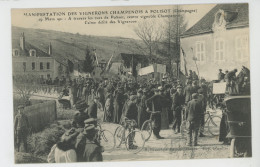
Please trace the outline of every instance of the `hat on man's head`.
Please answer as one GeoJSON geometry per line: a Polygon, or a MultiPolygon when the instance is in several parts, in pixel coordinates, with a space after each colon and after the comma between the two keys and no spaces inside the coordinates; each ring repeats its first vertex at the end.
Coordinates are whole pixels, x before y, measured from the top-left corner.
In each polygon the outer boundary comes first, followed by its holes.
{"type": "Polygon", "coordinates": [[[193,93],[192,95],[192,99],[197,99],[198,98],[198,94],[197,93],[193,93]]]}
{"type": "Polygon", "coordinates": [[[78,110],[84,110],[89,106],[84,102],[86,101],[80,101],[75,104],[75,108],[78,110]]]}
{"type": "Polygon", "coordinates": [[[85,124],[96,124],[97,123],[97,119],[93,118],[88,118],[90,119],[86,119],[84,122],[85,126],[87,125],[85,124]]]}
{"type": "Polygon", "coordinates": [[[62,135],[61,140],[63,142],[68,142],[75,138],[76,138],[76,137],[79,133],[75,128],[71,128],[71,129],[67,131],[62,135]]]}
{"type": "Polygon", "coordinates": [[[222,71],[222,69],[219,69],[219,71],[222,71]]]}

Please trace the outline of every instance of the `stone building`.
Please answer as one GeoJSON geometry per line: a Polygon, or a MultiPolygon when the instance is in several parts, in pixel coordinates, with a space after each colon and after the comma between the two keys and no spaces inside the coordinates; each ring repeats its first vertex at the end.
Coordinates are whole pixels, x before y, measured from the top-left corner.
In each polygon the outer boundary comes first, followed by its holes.
{"type": "Polygon", "coordinates": [[[217,5],[213,8],[200,20],[193,26],[181,35],[180,41],[181,45],[181,52],[185,54],[183,54],[184,59],[181,59],[181,69],[184,74],[184,66],[186,63],[187,70],[197,71],[195,60],[201,77],[211,80],[212,79],[217,79],[218,69],[227,70],[231,70],[237,68],[239,72],[242,66],[250,68],[249,47],[249,25],[248,4],[244,4],[221,4],[217,5]]]}
{"type": "Polygon", "coordinates": [[[28,75],[26,74],[39,76],[42,78],[46,78],[50,77],[53,79],[58,76],[61,76],[66,74],[67,63],[60,61],[52,55],[52,47],[51,43],[49,44],[48,51],[46,52],[33,45],[28,42],[26,42],[24,33],[22,33],[20,37],[20,40],[18,41],[13,42],[12,51],[13,76],[20,75],[28,75]]]}

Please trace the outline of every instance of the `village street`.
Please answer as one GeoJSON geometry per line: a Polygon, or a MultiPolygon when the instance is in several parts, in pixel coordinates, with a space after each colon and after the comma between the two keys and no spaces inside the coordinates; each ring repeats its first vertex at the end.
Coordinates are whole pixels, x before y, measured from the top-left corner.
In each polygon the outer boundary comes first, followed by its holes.
{"type": "MultiPolygon", "coordinates": [[[[104,161],[129,161],[133,160],[137,161],[152,160],[158,160],[191,159],[201,159],[224,158],[229,158],[229,145],[224,145],[218,141],[218,136],[211,136],[207,131],[206,125],[205,128],[205,137],[200,137],[198,141],[199,146],[194,147],[190,147],[186,146],[186,136],[182,136],[181,134],[175,134],[172,129],[161,130],[160,134],[166,139],[156,140],[152,136],[145,144],[144,149],[140,152],[136,154],[128,152],[124,144],[120,148],[116,148],[113,152],[103,152],[104,161]]],[[[101,128],[107,129],[113,133],[118,125],[114,124],[103,124],[101,128]]],[[[219,109],[216,114],[221,116],[221,112],[219,109]]]]}
{"type": "MultiPolygon", "coordinates": [[[[166,160],[197,159],[201,159],[224,158],[229,158],[229,146],[225,145],[222,145],[222,143],[218,142],[218,137],[213,137],[206,133],[206,136],[202,138],[199,138],[199,143],[198,141],[199,146],[193,147],[188,147],[185,145],[186,139],[181,136],[181,134],[174,134],[170,128],[169,130],[162,130],[160,135],[166,138],[161,140],[155,140],[152,136],[145,144],[144,149],[140,153],[134,154],[126,150],[125,145],[123,145],[119,148],[117,148],[112,152],[107,153],[107,152],[103,153],[104,161],[129,161],[133,160],[133,161],[156,160],[166,160]]],[[[110,128],[111,126],[115,127],[115,125],[110,124],[110,128]]]]}

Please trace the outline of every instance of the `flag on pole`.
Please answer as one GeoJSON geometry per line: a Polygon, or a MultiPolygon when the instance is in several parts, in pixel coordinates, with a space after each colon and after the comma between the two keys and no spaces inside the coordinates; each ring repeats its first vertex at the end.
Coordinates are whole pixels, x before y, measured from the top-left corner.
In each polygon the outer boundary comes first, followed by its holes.
{"type": "Polygon", "coordinates": [[[182,47],[181,50],[182,51],[181,54],[181,68],[180,66],[182,73],[184,73],[187,77],[188,75],[186,64],[187,65],[186,59],[186,55],[182,47]]]}
{"type": "Polygon", "coordinates": [[[111,61],[114,55],[113,53],[108,62],[105,70],[108,71],[110,69],[111,65],[111,61]]]}

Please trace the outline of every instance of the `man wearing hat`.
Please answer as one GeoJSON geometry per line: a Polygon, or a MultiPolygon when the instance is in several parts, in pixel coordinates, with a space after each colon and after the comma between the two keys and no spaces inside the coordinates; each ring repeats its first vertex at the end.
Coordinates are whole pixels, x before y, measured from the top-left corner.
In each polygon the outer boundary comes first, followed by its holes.
{"type": "Polygon", "coordinates": [[[84,102],[86,101],[80,101],[78,102],[77,102],[75,106],[76,108],[79,112],[77,112],[74,116],[72,123],[72,126],[76,128],[83,128],[84,126],[84,121],[89,118],[88,114],[86,112],[85,114],[85,109],[89,106],[84,102]]]}
{"type": "MultiPolygon", "coordinates": [[[[85,149],[86,141],[86,134],[87,132],[84,127],[80,132],[79,135],[77,137],[75,147],[78,159],[78,162],[84,162],[83,155],[85,149]]],[[[89,118],[84,121],[85,126],[83,127],[89,126],[90,125],[94,125],[96,128],[97,124],[97,119],[91,118],[89,118]]]]}
{"type": "Polygon", "coordinates": [[[95,139],[97,131],[95,128],[96,127],[92,124],[86,124],[86,126],[84,128],[84,133],[86,136],[86,143],[85,145],[83,154],[82,159],[85,162],[90,162],[103,161],[103,157],[102,155],[103,149],[101,145],[95,141],[95,139]]]}
{"type": "Polygon", "coordinates": [[[122,111],[126,98],[126,97],[124,93],[123,87],[120,86],[115,92],[114,105],[113,121],[113,122],[118,124],[120,121],[122,113],[122,111]]]}
{"type": "Polygon", "coordinates": [[[226,69],[224,76],[224,81],[227,82],[227,75],[229,71],[227,70],[226,69]]]}
{"type": "Polygon", "coordinates": [[[28,117],[24,114],[24,107],[23,105],[19,105],[17,110],[18,112],[16,116],[15,117],[14,127],[15,133],[15,137],[17,146],[17,150],[19,153],[20,149],[20,145],[22,141],[23,143],[25,152],[27,152],[27,137],[28,133],[29,125],[28,117]]]}
{"type": "Polygon", "coordinates": [[[88,108],[88,117],[91,118],[97,118],[97,103],[99,99],[99,98],[97,95],[95,98],[94,96],[93,102],[88,108]]]}
{"type": "Polygon", "coordinates": [[[146,105],[148,113],[150,111],[157,112],[159,113],[153,114],[152,121],[153,119],[153,130],[154,138],[157,139],[162,139],[164,138],[159,135],[161,128],[161,113],[164,107],[168,106],[170,104],[169,100],[162,96],[159,92],[162,90],[161,87],[157,87],[159,88],[155,89],[155,94],[153,96],[146,100],[146,105]]]}
{"type": "MultiPolygon", "coordinates": [[[[133,120],[137,121],[138,111],[138,109],[136,105],[137,100],[137,96],[135,95],[131,95],[130,98],[130,100],[126,102],[125,109],[124,107],[125,112],[124,114],[125,118],[129,120],[133,120]]],[[[133,134],[129,139],[128,144],[130,149],[135,149],[138,147],[133,144],[134,138],[135,135],[133,134]]],[[[130,132],[130,127],[129,130],[130,132]]],[[[135,128],[134,126],[133,128],[135,128]]]]}
{"type": "Polygon", "coordinates": [[[148,95],[149,93],[147,88],[145,88],[142,90],[143,92],[141,99],[140,106],[140,111],[138,111],[138,125],[140,129],[141,127],[145,121],[149,119],[149,114],[146,110],[146,100],[148,99],[148,95]]]}
{"type": "Polygon", "coordinates": [[[137,119],[138,127],[141,128],[142,124],[141,120],[142,118],[142,114],[143,110],[142,105],[142,100],[141,102],[143,94],[143,90],[140,88],[137,92],[137,103],[136,103],[138,110],[138,114],[137,119]]]}
{"type": "Polygon", "coordinates": [[[225,75],[222,71],[222,69],[219,69],[218,78],[219,81],[224,80],[225,75]]]}
{"type": "Polygon", "coordinates": [[[176,133],[180,133],[181,119],[182,104],[183,106],[185,103],[185,99],[182,92],[182,88],[179,84],[179,86],[177,86],[177,92],[174,94],[173,99],[172,107],[174,120],[173,123],[173,127],[172,127],[175,132],[176,133]]]}
{"type": "Polygon", "coordinates": [[[198,95],[197,93],[193,93],[192,95],[192,99],[187,105],[186,115],[186,119],[188,122],[188,131],[187,146],[191,146],[193,141],[193,145],[195,146],[199,145],[197,143],[198,134],[200,125],[201,118],[204,113],[202,111],[202,105],[200,101],[198,99],[198,95]],[[194,137],[193,135],[194,133],[194,137]]]}

